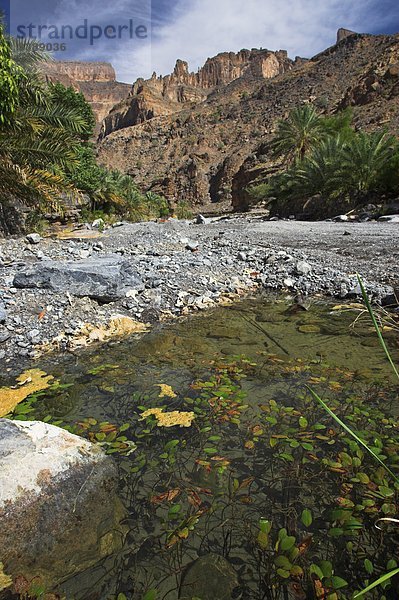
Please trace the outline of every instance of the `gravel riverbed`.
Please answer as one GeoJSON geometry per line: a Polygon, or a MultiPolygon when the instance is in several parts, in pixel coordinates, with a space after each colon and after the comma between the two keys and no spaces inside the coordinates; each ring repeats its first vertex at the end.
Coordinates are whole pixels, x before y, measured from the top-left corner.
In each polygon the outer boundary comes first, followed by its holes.
{"type": "Polygon", "coordinates": [[[74,239],[26,237],[0,240],[0,362],[3,374],[19,363],[27,364],[38,355],[39,349],[48,344],[60,351],[71,350],[75,339],[85,324],[106,325],[114,315],[122,315],[143,323],[157,322],[212,307],[227,298],[260,289],[312,296],[318,294],[344,299],[354,299],[360,294],[355,273],[360,272],[370,293],[377,301],[392,302],[394,290],[399,288],[399,223],[350,223],[279,221],[273,222],[243,217],[211,220],[201,224],[172,220],[162,223],[123,224],[100,233],[84,230],[74,233],[74,239]]]}

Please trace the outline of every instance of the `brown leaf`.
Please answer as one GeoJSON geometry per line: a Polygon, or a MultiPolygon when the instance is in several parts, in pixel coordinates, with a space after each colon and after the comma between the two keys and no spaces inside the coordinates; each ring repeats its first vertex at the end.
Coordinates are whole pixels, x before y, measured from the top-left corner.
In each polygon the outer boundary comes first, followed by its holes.
{"type": "Polygon", "coordinates": [[[154,504],[159,504],[163,502],[172,502],[180,493],[180,489],[173,489],[159,495],[151,497],[151,502],[154,504]]]}

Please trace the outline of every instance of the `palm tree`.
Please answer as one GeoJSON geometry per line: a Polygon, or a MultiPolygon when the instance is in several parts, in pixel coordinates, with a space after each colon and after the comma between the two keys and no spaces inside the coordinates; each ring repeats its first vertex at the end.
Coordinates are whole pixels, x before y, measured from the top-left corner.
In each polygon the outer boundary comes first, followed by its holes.
{"type": "Polygon", "coordinates": [[[23,44],[20,40],[7,41],[0,30],[0,44],[1,52],[9,52],[11,48],[16,48],[15,57],[12,61],[17,90],[15,106],[12,112],[12,117],[0,123],[0,202],[4,204],[12,200],[17,199],[31,205],[44,204],[59,205],[61,193],[78,195],[77,190],[65,180],[64,171],[76,163],[79,134],[84,127],[83,118],[75,111],[64,107],[60,102],[54,101],[49,90],[38,75],[38,66],[48,56],[38,50],[31,42],[23,44]]]}
{"type": "Polygon", "coordinates": [[[340,172],[340,177],[346,182],[346,186],[349,191],[360,197],[364,196],[371,191],[377,191],[384,186],[384,181],[398,147],[398,142],[394,136],[390,135],[383,131],[370,134],[363,132],[358,133],[353,139],[344,149],[342,159],[342,166],[340,172]]]}
{"type": "Polygon", "coordinates": [[[292,110],[287,119],[279,122],[276,138],[273,143],[273,149],[275,156],[283,156],[285,160],[288,164],[301,160],[308,154],[325,134],[322,121],[314,108],[310,105],[303,105],[292,110]]]}

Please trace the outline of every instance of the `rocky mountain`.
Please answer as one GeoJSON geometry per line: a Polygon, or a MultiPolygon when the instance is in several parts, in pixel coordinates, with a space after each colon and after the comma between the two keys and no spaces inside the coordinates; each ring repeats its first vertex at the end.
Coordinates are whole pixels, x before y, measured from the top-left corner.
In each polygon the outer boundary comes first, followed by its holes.
{"type": "Polygon", "coordinates": [[[131,87],[129,84],[121,83],[116,81],[116,74],[111,64],[103,62],[84,62],[62,61],[55,61],[50,63],[46,63],[46,70],[45,75],[47,80],[53,82],[59,82],[68,87],[72,87],[76,90],[83,93],[87,100],[92,107],[99,125],[112,108],[129,94],[131,87]]]}
{"type": "Polygon", "coordinates": [[[205,65],[195,73],[189,72],[188,63],[181,60],[177,60],[173,73],[163,77],[154,73],[150,80],[139,79],[134,85],[128,97],[113,109],[103,122],[101,134],[102,138],[115,131],[142,123],[155,117],[171,115],[180,111],[185,108],[190,108],[205,101],[211,93],[218,89],[225,87],[233,81],[242,77],[267,79],[271,78],[292,68],[292,62],[288,58],[286,52],[271,52],[267,50],[243,50],[238,53],[222,53],[206,61],[205,65]]]}
{"type": "Polygon", "coordinates": [[[249,205],[247,186],[275,167],[270,160],[268,146],[275,131],[277,120],[286,116],[291,109],[301,103],[314,103],[322,113],[333,113],[348,106],[353,106],[355,124],[367,130],[386,127],[399,134],[399,35],[379,36],[354,34],[347,30],[338,34],[338,43],[309,60],[297,58],[293,63],[284,52],[273,53],[263,50],[220,55],[211,60],[196,74],[189,74],[186,63],[179,61],[172,75],[162,78],[154,76],[150,81],[139,80],[134,86],[128,99],[113,109],[105,121],[98,152],[100,162],[131,175],[142,188],[164,194],[172,206],[181,200],[193,205],[210,205],[219,201],[243,210],[249,205]]]}

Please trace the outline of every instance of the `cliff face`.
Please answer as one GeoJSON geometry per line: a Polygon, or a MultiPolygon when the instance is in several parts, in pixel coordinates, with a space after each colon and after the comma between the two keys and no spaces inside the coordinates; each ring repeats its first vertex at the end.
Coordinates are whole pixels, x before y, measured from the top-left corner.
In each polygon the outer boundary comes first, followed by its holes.
{"type": "Polygon", "coordinates": [[[150,80],[139,79],[133,86],[129,97],[113,109],[103,122],[101,133],[102,138],[115,131],[142,123],[155,117],[166,116],[179,111],[186,107],[204,102],[213,91],[243,77],[250,79],[267,79],[272,78],[292,68],[292,62],[287,58],[287,53],[282,51],[274,53],[267,50],[243,50],[238,53],[222,53],[207,60],[204,66],[195,73],[189,72],[188,63],[181,60],[177,60],[173,73],[164,77],[157,77],[155,72],[150,80]]]}
{"type": "Polygon", "coordinates": [[[86,99],[92,106],[98,125],[103,120],[112,108],[129,94],[131,88],[128,84],[117,82],[115,72],[111,64],[103,62],[84,62],[62,61],[56,61],[46,64],[45,76],[48,81],[61,83],[67,87],[72,87],[76,90],[83,93],[86,99]]]}
{"type": "Polygon", "coordinates": [[[246,187],[274,168],[267,153],[267,147],[275,132],[278,119],[286,117],[291,109],[303,103],[313,103],[320,112],[332,114],[344,106],[353,106],[355,125],[369,131],[386,126],[394,133],[399,133],[399,36],[351,35],[309,61],[297,60],[294,65],[282,55],[259,51],[246,51],[237,55],[221,55],[209,61],[198,74],[189,74],[185,63],[178,62],[174,73],[166,78],[155,77],[149,82],[136,82],[127,106],[114,109],[106,120],[111,125],[109,134],[98,144],[99,162],[132,175],[141,188],[164,194],[172,204],[182,201],[207,208],[217,201],[232,205],[238,209],[246,209],[249,201],[246,187]],[[124,123],[117,123],[117,114],[123,115],[124,123]],[[201,101],[191,100],[200,97],[201,101]]]}

